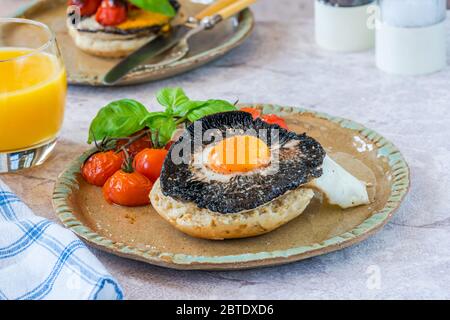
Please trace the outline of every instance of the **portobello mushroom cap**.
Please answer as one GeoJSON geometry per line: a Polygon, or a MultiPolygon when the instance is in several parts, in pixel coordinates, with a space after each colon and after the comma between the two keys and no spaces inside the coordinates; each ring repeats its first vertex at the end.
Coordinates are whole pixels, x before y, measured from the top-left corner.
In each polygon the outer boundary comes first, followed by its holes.
{"type": "MultiPolygon", "coordinates": [[[[322,172],[321,166],[326,153],[317,141],[305,134],[300,135],[286,130],[275,124],[269,124],[259,119],[254,120],[249,113],[238,111],[232,111],[207,116],[190,125],[181,137],[171,147],[162,167],[160,179],[162,193],[177,200],[193,202],[200,208],[205,208],[215,212],[226,214],[242,212],[254,209],[270,202],[286,193],[299,187],[313,179],[321,176],[322,172]],[[223,139],[232,135],[244,135],[257,136],[265,142],[271,151],[271,155],[278,154],[277,167],[271,168],[272,162],[268,168],[258,169],[242,174],[222,174],[218,180],[216,172],[209,176],[200,173],[193,160],[196,154],[202,154],[202,150],[210,144],[214,145],[223,139]],[[202,138],[205,131],[212,129],[217,133],[215,139],[202,138]],[[201,143],[198,142],[199,128],[201,132],[201,143]],[[180,164],[179,157],[183,157],[185,161],[180,164]],[[185,150],[189,150],[190,154],[184,155],[185,150]],[[194,136],[194,128],[198,128],[196,134],[194,136]]],[[[205,164],[201,164],[203,171],[207,170],[205,164]]]]}

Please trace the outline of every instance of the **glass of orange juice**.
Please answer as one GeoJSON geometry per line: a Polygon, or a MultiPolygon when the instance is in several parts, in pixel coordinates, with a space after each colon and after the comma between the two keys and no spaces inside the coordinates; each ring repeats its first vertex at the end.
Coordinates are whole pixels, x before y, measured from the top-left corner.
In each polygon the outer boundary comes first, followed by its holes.
{"type": "Polygon", "coordinates": [[[0,18],[0,172],[11,172],[41,164],[47,159],[54,146],[63,121],[67,87],[66,74],[60,52],[54,34],[47,26],[39,22],[24,19],[8,18],[0,18]]]}

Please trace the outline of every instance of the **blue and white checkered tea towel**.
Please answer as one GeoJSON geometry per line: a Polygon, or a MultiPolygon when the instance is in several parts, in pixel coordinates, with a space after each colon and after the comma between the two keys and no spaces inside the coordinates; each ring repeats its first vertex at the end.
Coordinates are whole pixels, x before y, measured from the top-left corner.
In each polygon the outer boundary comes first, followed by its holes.
{"type": "Polygon", "coordinates": [[[0,300],[5,299],[123,299],[122,290],[114,278],[109,274],[98,260],[72,232],[46,219],[36,216],[0,179],[0,300]]]}

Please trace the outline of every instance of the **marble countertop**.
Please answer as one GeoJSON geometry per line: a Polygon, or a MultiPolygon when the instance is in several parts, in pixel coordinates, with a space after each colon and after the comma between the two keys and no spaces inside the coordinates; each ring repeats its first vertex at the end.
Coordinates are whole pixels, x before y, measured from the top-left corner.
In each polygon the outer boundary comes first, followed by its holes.
{"type": "MultiPolygon", "coordinates": [[[[159,88],[167,86],[181,86],[193,98],[201,99],[211,97],[252,102],[267,102],[304,107],[355,120],[379,132],[396,144],[410,165],[412,176],[411,190],[402,206],[392,220],[379,232],[364,242],[340,251],[284,266],[244,271],[223,272],[175,271],[128,260],[95,250],[95,254],[123,286],[127,299],[231,299],[246,298],[250,299],[403,298],[450,298],[450,68],[430,76],[414,77],[389,76],[375,68],[373,52],[349,54],[335,54],[318,49],[314,43],[313,22],[313,2],[309,0],[281,0],[277,1],[261,1],[254,6],[257,23],[254,33],[246,43],[219,60],[186,74],[164,81],[123,88],[70,87],[67,102],[67,111],[60,143],[49,161],[41,167],[13,175],[2,175],[2,179],[38,214],[56,221],[51,205],[51,194],[56,176],[70,160],[87,147],[85,143],[89,123],[100,107],[115,99],[129,97],[154,105],[153,95],[159,88]]],[[[3,0],[0,15],[6,15],[27,0],[3,0]]]]}

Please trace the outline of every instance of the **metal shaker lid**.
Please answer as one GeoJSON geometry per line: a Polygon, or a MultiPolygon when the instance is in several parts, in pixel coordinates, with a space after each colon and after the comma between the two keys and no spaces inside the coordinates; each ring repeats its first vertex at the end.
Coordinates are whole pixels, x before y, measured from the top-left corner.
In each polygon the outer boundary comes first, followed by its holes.
{"type": "Polygon", "coordinates": [[[331,5],[331,6],[348,7],[353,7],[365,5],[375,2],[377,0],[319,0],[320,2],[331,5]]]}

